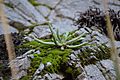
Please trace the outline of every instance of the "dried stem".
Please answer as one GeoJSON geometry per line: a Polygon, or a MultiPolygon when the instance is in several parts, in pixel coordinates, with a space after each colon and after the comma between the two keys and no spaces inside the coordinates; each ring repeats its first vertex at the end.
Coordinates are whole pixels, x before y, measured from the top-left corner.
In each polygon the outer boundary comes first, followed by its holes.
{"type": "Polygon", "coordinates": [[[111,23],[109,14],[108,9],[108,0],[102,0],[104,1],[103,4],[104,2],[104,7],[106,14],[107,25],[106,23],[107,27],[108,35],[111,41],[110,40],[111,44],[111,59],[113,60],[116,72],[116,77],[117,75],[116,80],[119,80],[120,78],[120,67],[118,62],[119,62],[118,58],[118,54],[114,41],[115,43],[115,38],[114,37],[111,23]]]}
{"type": "MultiPolygon", "coordinates": [[[[6,44],[7,52],[8,52],[9,62],[11,62],[14,58],[15,60],[16,55],[15,54],[14,45],[13,44],[11,35],[9,31],[9,27],[7,19],[5,15],[4,10],[3,0],[0,0],[0,19],[3,26],[2,27],[4,31],[4,36],[6,44]]],[[[16,74],[17,74],[16,70],[15,65],[10,65],[11,69],[12,78],[16,79],[16,74]]]]}

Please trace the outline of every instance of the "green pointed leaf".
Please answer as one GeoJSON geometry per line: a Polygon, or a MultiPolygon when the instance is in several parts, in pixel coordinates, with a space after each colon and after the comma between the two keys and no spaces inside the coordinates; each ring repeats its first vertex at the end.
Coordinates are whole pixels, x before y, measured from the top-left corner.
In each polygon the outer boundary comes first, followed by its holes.
{"type": "Polygon", "coordinates": [[[56,32],[58,40],[60,43],[61,41],[61,39],[58,28],[56,32]]]}
{"type": "Polygon", "coordinates": [[[66,42],[66,44],[68,44],[76,42],[80,40],[80,39],[84,39],[82,38],[85,34],[84,33],[80,35],[66,42]]]}
{"type": "Polygon", "coordinates": [[[34,35],[30,35],[34,40],[43,44],[54,45],[56,44],[53,42],[46,42],[36,38],[34,35]]]}
{"type": "Polygon", "coordinates": [[[48,23],[50,31],[51,31],[53,38],[54,43],[57,45],[57,40],[58,40],[57,36],[54,32],[52,28],[52,24],[50,23],[48,23]]]}
{"type": "Polygon", "coordinates": [[[73,48],[82,47],[90,44],[88,42],[84,42],[84,43],[77,45],[65,45],[69,48],[73,48]]]}

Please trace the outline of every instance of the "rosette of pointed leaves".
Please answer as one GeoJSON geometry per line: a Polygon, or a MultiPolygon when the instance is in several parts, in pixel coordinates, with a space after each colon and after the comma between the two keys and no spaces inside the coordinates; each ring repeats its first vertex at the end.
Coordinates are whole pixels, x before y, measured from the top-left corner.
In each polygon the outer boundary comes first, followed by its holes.
{"type": "Polygon", "coordinates": [[[46,42],[35,37],[36,36],[31,35],[31,36],[34,40],[43,44],[50,45],[54,45],[62,48],[60,49],[63,50],[65,49],[63,48],[75,48],[82,47],[89,44],[87,43],[89,42],[82,42],[83,38],[84,39],[86,34],[82,33],[80,35],[76,36],[75,36],[77,31],[72,32],[74,33],[67,32],[60,35],[59,32],[58,28],[55,33],[52,27],[52,24],[50,23],[48,23],[50,31],[51,31],[52,35],[52,41],[50,42],[46,42]],[[81,42],[78,43],[80,44],[75,44],[75,45],[73,44],[79,41],[81,41],[81,42]]]}

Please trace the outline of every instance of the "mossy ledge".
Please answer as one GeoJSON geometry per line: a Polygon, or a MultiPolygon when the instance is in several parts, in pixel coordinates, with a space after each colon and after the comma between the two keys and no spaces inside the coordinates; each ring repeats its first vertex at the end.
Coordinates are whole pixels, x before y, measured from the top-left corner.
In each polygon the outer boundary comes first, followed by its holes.
{"type": "MultiPolygon", "coordinates": [[[[47,45],[39,43],[35,41],[30,41],[32,42],[29,42],[23,45],[23,47],[28,47],[28,46],[33,49],[38,50],[40,50],[40,54],[34,53],[33,52],[34,58],[31,59],[31,67],[29,67],[28,72],[28,74],[20,79],[21,80],[27,80],[25,79],[29,80],[32,79],[33,76],[35,72],[38,68],[41,62],[42,63],[45,65],[48,63],[46,62],[50,62],[52,65],[49,66],[44,68],[44,70],[42,70],[42,71],[39,75],[43,76],[47,73],[61,73],[65,76],[69,76],[71,75],[74,80],[81,72],[80,68],[77,68],[76,70],[75,65],[77,64],[73,64],[71,67],[68,63],[69,59],[70,61],[69,55],[74,51],[73,49],[69,49],[61,50],[60,48],[53,45],[47,45]],[[63,67],[64,65],[64,69],[63,67]]],[[[103,59],[107,59],[110,58],[110,53],[109,53],[110,51],[108,47],[106,45],[102,44],[101,45],[96,47],[92,49],[87,48],[83,49],[83,48],[80,49],[81,53],[79,55],[78,53],[78,58],[79,58],[82,65],[83,66],[96,63],[96,61],[99,61],[103,59]],[[91,56],[95,56],[97,58],[91,58],[91,56]],[[94,53],[95,54],[90,54],[90,53],[94,53]]],[[[51,39],[47,39],[44,41],[51,41],[51,39]]]]}
{"type": "MultiPolygon", "coordinates": [[[[31,41],[33,42],[30,42],[26,44],[25,43],[23,47],[30,45],[28,46],[37,50],[40,50],[40,54],[34,53],[33,52],[34,57],[35,58],[31,59],[31,66],[28,70],[28,75],[20,79],[22,80],[31,79],[33,74],[34,74],[38,67],[39,67],[40,63],[44,63],[42,64],[46,65],[48,61],[49,62],[53,65],[51,65],[47,67],[42,71],[40,75],[44,75],[46,72],[55,73],[59,73],[60,71],[60,66],[66,63],[67,63],[69,58],[68,58],[72,51],[72,49],[65,49],[64,51],[59,48],[55,46],[50,45],[46,45],[39,43],[35,41],[31,41]]],[[[46,41],[50,41],[48,40],[50,39],[46,40],[46,41]]]]}

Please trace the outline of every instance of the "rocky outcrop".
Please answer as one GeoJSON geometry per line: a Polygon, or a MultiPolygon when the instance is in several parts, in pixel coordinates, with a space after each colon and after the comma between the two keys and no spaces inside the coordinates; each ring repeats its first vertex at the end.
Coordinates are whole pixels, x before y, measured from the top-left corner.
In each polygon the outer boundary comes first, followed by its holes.
{"type": "MultiPolygon", "coordinates": [[[[27,0],[5,0],[5,13],[6,13],[9,20],[10,21],[14,21],[19,22],[26,26],[29,26],[33,24],[33,23],[37,23],[39,24],[43,23],[47,21],[51,21],[53,24],[53,26],[56,30],[57,28],[59,29],[61,33],[68,31],[72,31],[77,29],[77,26],[73,25],[74,24],[74,20],[76,20],[77,12],[83,12],[87,10],[91,5],[95,5],[103,10],[103,5],[102,0],[96,0],[98,1],[92,0],[36,0],[39,4],[38,6],[34,6],[32,3],[27,0]]],[[[112,61],[108,60],[103,60],[99,62],[93,65],[93,64],[85,66],[84,68],[84,72],[78,76],[76,80],[108,80],[110,79],[115,80],[115,73],[113,67],[112,61]]],[[[30,61],[28,57],[21,57],[17,58],[16,57],[15,64],[17,64],[17,67],[21,67],[20,72],[19,74],[18,72],[18,78],[20,78],[25,75],[27,74],[26,71],[26,70],[30,65],[30,61]],[[22,64],[19,64],[20,63],[22,64]]],[[[42,26],[38,26],[34,28],[33,33],[34,34],[41,38],[51,34],[47,26],[43,25],[42,26]]],[[[108,42],[109,40],[107,37],[101,34],[96,31],[94,31],[93,30],[92,35],[100,35],[94,37],[102,43],[108,42]]],[[[119,10],[119,5],[120,1],[116,1],[110,0],[109,4],[112,9],[119,10]]],[[[44,79],[46,75],[49,79],[53,80],[56,79],[56,76],[60,79],[64,78],[63,77],[62,75],[56,74],[46,74],[44,77],[44,79]],[[52,75],[52,79],[51,77],[52,75]]],[[[2,26],[0,22],[0,34],[3,34],[2,26]]],[[[15,28],[11,27],[11,32],[17,32],[17,29],[14,29],[15,28]]],[[[119,48],[120,46],[120,41],[116,42],[116,46],[119,48]]],[[[90,40],[91,38],[89,34],[86,39],[86,40],[90,40]]],[[[81,31],[85,32],[85,28],[81,28],[80,32],[81,31]]],[[[73,60],[75,59],[75,55],[71,55],[73,60]]],[[[42,77],[38,76],[36,77],[40,78],[42,77]]],[[[78,54],[77,52],[76,50],[76,54],[78,54]]],[[[32,57],[34,56],[30,55],[28,56],[32,56],[32,57]]],[[[110,46],[109,43],[108,46],[110,46]]],[[[1,77],[0,77],[1,79],[3,78],[1,77]]]]}
{"type": "MultiPolygon", "coordinates": [[[[96,6],[101,8],[102,9],[103,9],[103,5],[102,0],[95,1],[93,0],[86,1],[80,0],[68,0],[70,1],[62,0],[56,0],[52,1],[46,0],[47,1],[43,0],[37,0],[38,4],[39,3],[41,4],[38,6],[34,6],[27,0],[19,0],[21,1],[17,0],[14,1],[10,0],[5,0],[5,2],[6,6],[5,11],[9,20],[11,20],[23,23],[25,25],[31,25],[31,22],[38,23],[43,23],[49,20],[50,21],[53,23],[55,28],[59,28],[61,32],[70,31],[77,29],[77,27],[72,25],[73,23],[73,21],[76,15],[75,13],[79,11],[79,12],[83,12],[87,10],[85,9],[89,9],[87,8],[92,5],[96,5],[96,6]],[[97,4],[95,3],[99,3],[99,5],[97,4]]],[[[119,10],[119,6],[116,6],[112,4],[110,4],[110,7],[116,10],[119,10]]],[[[114,2],[111,0],[110,3],[119,4],[119,1],[116,1],[114,2]]],[[[2,34],[3,33],[1,27],[0,28],[0,34],[2,34]]],[[[16,30],[12,28],[12,32],[16,31],[16,30]]],[[[37,31],[35,30],[34,30],[35,32],[37,31]]]]}
{"type": "Polygon", "coordinates": [[[113,62],[110,60],[103,60],[99,62],[95,65],[89,65],[85,67],[85,69],[87,76],[88,80],[111,80],[109,79],[114,80],[116,79],[116,77],[114,69],[113,62]]]}

